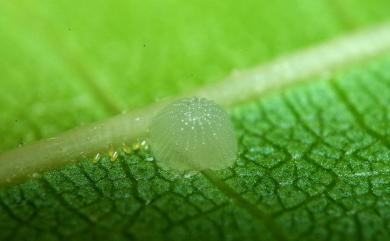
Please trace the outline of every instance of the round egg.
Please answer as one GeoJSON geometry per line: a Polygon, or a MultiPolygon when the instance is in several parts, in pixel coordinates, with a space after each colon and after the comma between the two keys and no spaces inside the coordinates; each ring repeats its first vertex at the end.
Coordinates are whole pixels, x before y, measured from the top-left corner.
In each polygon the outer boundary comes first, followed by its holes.
{"type": "Polygon", "coordinates": [[[172,103],[161,110],[154,118],[151,123],[150,130],[150,146],[157,162],[161,167],[181,171],[210,169],[216,170],[228,167],[233,164],[236,158],[237,150],[237,143],[232,123],[226,111],[213,102],[204,98],[193,97],[179,100],[172,103]]]}

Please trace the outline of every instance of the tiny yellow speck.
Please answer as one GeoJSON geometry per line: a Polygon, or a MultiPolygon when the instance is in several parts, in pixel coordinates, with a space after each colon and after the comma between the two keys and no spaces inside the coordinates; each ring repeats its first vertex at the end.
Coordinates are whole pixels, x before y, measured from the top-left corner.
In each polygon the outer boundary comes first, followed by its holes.
{"type": "Polygon", "coordinates": [[[132,151],[131,147],[128,146],[124,144],[122,148],[123,151],[127,154],[131,154],[132,152],[132,151]]]}
{"type": "Polygon", "coordinates": [[[112,162],[116,161],[118,157],[118,153],[119,152],[115,151],[111,154],[113,155],[110,155],[110,158],[112,162]]]}
{"type": "Polygon", "coordinates": [[[93,162],[95,164],[100,160],[101,156],[100,152],[99,154],[98,152],[93,159],[92,163],[93,162]]]}
{"type": "Polygon", "coordinates": [[[110,144],[108,150],[108,155],[111,157],[112,156],[114,152],[114,148],[112,144],[110,144]]]}
{"type": "Polygon", "coordinates": [[[133,147],[132,145],[133,150],[139,150],[141,146],[140,143],[135,143],[134,145],[133,143],[133,147]]]}
{"type": "Polygon", "coordinates": [[[117,159],[118,155],[118,153],[114,148],[112,144],[109,145],[108,153],[109,157],[110,157],[111,161],[115,161],[117,159]]]}

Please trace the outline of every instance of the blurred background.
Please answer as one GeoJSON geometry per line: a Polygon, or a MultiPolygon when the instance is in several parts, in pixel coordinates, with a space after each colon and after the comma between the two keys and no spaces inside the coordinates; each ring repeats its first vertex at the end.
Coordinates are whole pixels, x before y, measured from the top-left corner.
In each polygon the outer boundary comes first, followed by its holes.
{"type": "Polygon", "coordinates": [[[142,0],[86,1],[16,0],[18,1],[0,1],[0,152],[43,138],[51,136],[68,129],[148,105],[158,100],[179,94],[221,80],[233,70],[247,68],[270,60],[278,56],[330,39],[348,32],[385,21],[389,18],[390,1],[386,0],[316,0],[298,0],[294,1],[278,0],[215,1],[205,0],[188,1],[172,0],[142,0]]]}

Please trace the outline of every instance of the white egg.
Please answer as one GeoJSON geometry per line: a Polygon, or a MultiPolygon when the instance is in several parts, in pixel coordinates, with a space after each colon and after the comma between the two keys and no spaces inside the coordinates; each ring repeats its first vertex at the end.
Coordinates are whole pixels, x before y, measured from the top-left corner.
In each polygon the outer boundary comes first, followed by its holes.
{"type": "Polygon", "coordinates": [[[209,169],[216,170],[228,167],[233,164],[236,158],[237,148],[237,143],[233,127],[228,114],[219,106],[213,102],[204,98],[193,97],[179,100],[169,105],[159,112],[154,118],[151,123],[150,130],[150,145],[153,153],[158,164],[163,167],[180,171],[209,169]]]}

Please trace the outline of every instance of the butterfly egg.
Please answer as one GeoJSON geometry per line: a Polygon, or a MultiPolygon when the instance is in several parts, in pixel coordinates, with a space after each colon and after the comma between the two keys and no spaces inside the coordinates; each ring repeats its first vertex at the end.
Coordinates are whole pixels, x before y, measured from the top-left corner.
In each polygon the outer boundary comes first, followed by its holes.
{"type": "Polygon", "coordinates": [[[181,171],[210,169],[215,170],[225,168],[233,164],[236,158],[237,148],[237,144],[233,126],[227,113],[219,106],[213,102],[204,98],[193,97],[179,100],[170,104],[163,109],[153,118],[150,128],[150,145],[152,152],[155,157],[157,164],[165,168],[181,171]]]}

